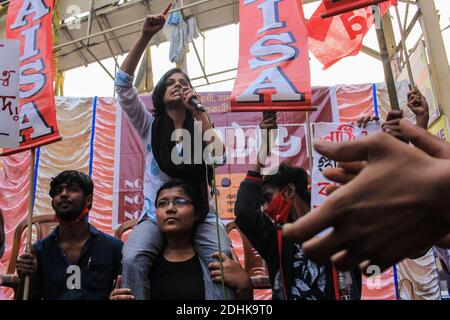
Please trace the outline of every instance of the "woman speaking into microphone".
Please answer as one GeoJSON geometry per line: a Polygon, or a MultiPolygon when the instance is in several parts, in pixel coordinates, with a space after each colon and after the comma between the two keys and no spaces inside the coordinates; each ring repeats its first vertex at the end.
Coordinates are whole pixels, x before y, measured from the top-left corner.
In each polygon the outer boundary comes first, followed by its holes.
{"type": "MultiPolygon", "coordinates": [[[[209,146],[202,140],[210,126],[207,114],[192,104],[198,97],[194,91],[189,78],[181,69],[175,68],[166,72],[155,86],[152,96],[154,110],[149,111],[138,96],[137,91],[133,86],[134,74],[140,59],[153,36],[162,29],[165,23],[165,16],[170,8],[169,5],[163,14],[147,16],[140,35],[116,75],[115,86],[119,104],[127,116],[128,120],[140,135],[145,156],[144,181],[144,206],[141,218],[124,247],[123,256],[122,286],[131,290],[136,299],[150,299],[150,268],[164,248],[164,241],[156,222],[156,211],[155,200],[158,189],[173,178],[180,179],[199,186],[204,200],[210,207],[205,220],[197,227],[193,238],[195,247],[200,259],[207,263],[216,262],[211,256],[217,251],[220,243],[223,251],[230,257],[231,251],[231,242],[227,235],[223,223],[216,224],[216,212],[209,190],[213,173],[210,163],[204,156],[209,146]],[[201,148],[194,148],[195,142],[200,143],[201,148]],[[196,141],[195,137],[201,137],[201,141],[196,141]]],[[[234,296],[230,289],[223,290],[220,284],[213,283],[210,277],[204,277],[206,299],[221,299],[234,296]]],[[[211,142],[216,154],[225,154],[225,148],[219,137],[212,130],[207,134],[214,137],[211,142]]],[[[224,156],[212,159],[217,163],[224,163],[224,156]]]]}

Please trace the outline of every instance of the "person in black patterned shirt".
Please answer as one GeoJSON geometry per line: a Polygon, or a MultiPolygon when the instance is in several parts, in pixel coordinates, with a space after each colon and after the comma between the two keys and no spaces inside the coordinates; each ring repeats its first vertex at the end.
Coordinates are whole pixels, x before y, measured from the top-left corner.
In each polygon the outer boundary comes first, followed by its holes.
{"type": "MultiPolygon", "coordinates": [[[[293,222],[310,211],[310,194],[308,190],[308,175],[304,169],[297,167],[293,167],[287,162],[282,162],[277,171],[274,175],[261,176],[261,167],[265,160],[264,155],[258,157],[258,162],[247,174],[239,189],[235,207],[236,223],[238,227],[246,236],[267,264],[273,293],[273,299],[306,300],[331,300],[335,299],[332,267],[330,262],[323,265],[319,265],[313,262],[304,255],[300,244],[282,237],[281,232],[283,225],[288,222],[293,222]],[[263,204],[264,211],[260,210],[263,204]]],[[[361,274],[352,274],[352,283],[350,297],[354,299],[360,299],[361,274]]],[[[263,120],[260,125],[261,129],[271,130],[276,128],[276,113],[265,113],[263,120]]],[[[268,148],[261,146],[260,153],[268,148]]]]}

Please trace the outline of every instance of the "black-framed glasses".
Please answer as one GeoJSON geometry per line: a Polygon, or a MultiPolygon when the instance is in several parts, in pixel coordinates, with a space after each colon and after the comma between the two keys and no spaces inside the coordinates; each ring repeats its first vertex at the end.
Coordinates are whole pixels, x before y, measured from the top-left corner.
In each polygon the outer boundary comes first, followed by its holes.
{"type": "Polygon", "coordinates": [[[175,207],[179,208],[192,204],[192,201],[189,200],[184,198],[176,198],[174,199],[162,199],[157,202],[157,208],[167,208],[170,204],[171,202],[175,207]]]}

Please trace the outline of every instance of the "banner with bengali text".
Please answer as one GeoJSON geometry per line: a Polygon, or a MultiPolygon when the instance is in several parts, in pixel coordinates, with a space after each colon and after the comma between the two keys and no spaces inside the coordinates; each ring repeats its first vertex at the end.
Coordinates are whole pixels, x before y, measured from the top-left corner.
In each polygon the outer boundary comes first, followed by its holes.
{"type": "Polygon", "coordinates": [[[0,154],[5,155],[19,152],[54,142],[60,139],[56,118],[53,85],[52,36],[52,16],[54,4],[54,0],[16,0],[10,2],[8,9],[6,35],[8,39],[20,39],[20,117],[20,148],[2,150],[0,154]]]}

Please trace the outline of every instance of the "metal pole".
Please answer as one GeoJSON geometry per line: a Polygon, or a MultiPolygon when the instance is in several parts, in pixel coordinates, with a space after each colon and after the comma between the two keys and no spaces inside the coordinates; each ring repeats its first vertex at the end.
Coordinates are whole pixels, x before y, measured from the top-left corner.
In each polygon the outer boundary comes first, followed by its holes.
{"type": "Polygon", "coordinates": [[[392,110],[400,110],[396,88],[395,80],[394,79],[387,45],[384,30],[383,25],[381,21],[381,15],[380,10],[378,5],[373,5],[375,6],[371,6],[373,15],[374,15],[376,22],[376,32],[378,41],[380,48],[380,52],[382,59],[383,66],[385,77],[387,87],[391,106],[392,110]]]}
{"type": "MultiPolygon", "coordinates": [[[[55,50],[83,41],[84,41],[91,38],[100,36],[106,33],[115,31],[128,27],[144,22],[146,18],[144,18],[116,27],[100,32],[71,41],[61,44],[52,48],[55,50]]],[[[182,7],[170,10],[169,13],[179,11],[200,5],[209,2],[214,1],[212,0],[203,0],[187,5],[186,5],[182,7]]],[[[231,3],[223,5],[214,8],[214,9],[218,9],[227,6],[231,5],[234,3],[231,3]]]]}
{"type": "MultiPolygon", "coordinates": [[[[103,37],[108,48],[114,61],[117,68],[119,67],[117,59],[115,54],[114,53],[107,37],[106,34],[103,34],[103,37]]],[[[100,22],[99,17],[95,14],[97,13],[93,12],[94,18],[96,21],[98,26],[101,31],[105,31],[104,30],[100,22]]],[[[89,43],[86,45],[89,46],[89,43]]]]}
{"type": "Polygon", "coordinates": [[[206,72],[205,67],[204,67],[199,54],[196,46],[194,41],[192,41],[192,44],[197,58],[201,68],[203,75],[202,79],[203,77],[206,81],[208,85],[209,84],[209,80],[207,75],[206,72]]]}
{"type": "MultiPolygon", "coordinates": [[[[92,24],[94,8],[94,0],[91,0],[90,6],[90,10],[88,18],[87,35],[88,36],[90,36],[92,28],[92,24]]],[[[91,38],[87,39],[87,44],[85,45],[89,46],[90,44],[90,39],[91,38]]]]}

